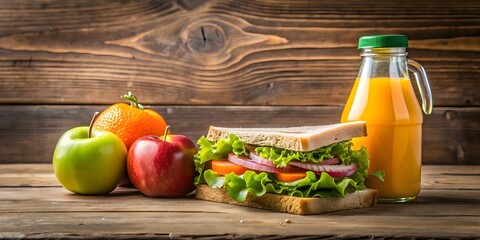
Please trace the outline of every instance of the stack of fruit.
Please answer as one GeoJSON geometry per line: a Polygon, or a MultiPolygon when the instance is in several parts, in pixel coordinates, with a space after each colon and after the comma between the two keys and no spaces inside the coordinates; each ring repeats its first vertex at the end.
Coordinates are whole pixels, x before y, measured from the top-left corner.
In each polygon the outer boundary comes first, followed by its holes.
{"type": "Polygon", "coordinates": [[[175,197],[184,196],[194,190],[193,182],[195,175],[193,157],[197,152],[197,147],[188,137],[181,135],[171,135],[167,124],[160,114],[152,110],[144,108],[130,91],[129,93],[121,97],[130,102],[130,105],[123,103],[114,104],[106,109],[100,114],[96,113],[89,126],[73,128],[62,135],[56,146],[53,157],[54,172],[58,180],[66,189],[75,193],[90,195],[106,194],[112,191],[118,186],[127,186],[132,184],[145,195],[152,197],[175,197]]]}

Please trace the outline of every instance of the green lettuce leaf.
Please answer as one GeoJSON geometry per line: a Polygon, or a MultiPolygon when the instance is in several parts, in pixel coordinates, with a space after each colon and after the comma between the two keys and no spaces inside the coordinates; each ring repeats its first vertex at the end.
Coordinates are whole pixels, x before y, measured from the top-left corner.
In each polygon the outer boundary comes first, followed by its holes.
{"type": "MultiPolygon", "coordinates": [[[[275,165],[279,167],[283,167],[287,166],[290,161],[294,160],[298,160],[304,162],[313,162],[315,163],[324,161],[322,160],[330,159],[336,157],[340,158],[343,163],[347,165],[351,163],[356,154],[366,154],[368,160],[368,154],[366,150],[359,153],[357,153],[351,149],[352,143],[351,141],[343,141],[326,146],[312,151],[306,152],[301,152],[290,150],[283,149],[272,147],[257,147],[255,152],[263,158],[271,160],[275,165]]],[[[363,162],[360,167],[362,170],[365,166],[363,162]]],[[[366,162],[367,167],[369,162],[366,162]]]]}
{"type": "Polygon", "coordinates": [[[384,177],[385,173],[384,171],[378,171],[371,173],[366,176],[368,177],[373,176],[378,178],[379,180],[383,182],[384,181],[384,177]]]}
{"type": "Polygon", "coordinates": [[[199,151],[194,157],[195,167],[198,173],[195,179],[195,184],[203,182],[202,176],[205,168],[205,163],[211,160],[224,158],[231,152],[237,155],[248,155],[248,153],[244,146],[243,142],[239,140],[238,136],[231,134],[226,138],[223,138],[217,142],[211,141],[203,136],[196,142],[200,147],[199,151]]]}
{"type": "Polygon", "coordinates": [[[216,173],[211,170],[206,170],[204,174],[205,181],[210,187],[215,188],[221,188],[225,186],[230,197],[239,202],[245,201],[249,193],[255,196],[261,196],[265,194],[267,190],[266,186],[268,182],[271,182],[266,172],[262,172],[258,174],[252,171],[247,171],[242,175],[239,176],[234,173],[231,173],[224,176],[220,175],[216,173]]]}
{"type": "Polygon", "coordinates": [[[262,172],[258,174],[252,171],[248,170],[244,174],[239,176],[233,173],[223,176],[216,173],[211,170],[206,170],[204,176],[207,184],[213,188],[218,188],[225,187],[230,197],[239,202],[245,201],[249,194],[259,197],[267,193],[272,193],[300,197],[345,197],[347,192],[352,192],[359,190],[356,182],[348,178],[335,179],[326,173],[322,173],[319,177],[309,170],[305,178],[292,182],[282,182],[274,179],[273,174],[262,172]]]}
{"type": "Polygon", "coordinates": [[[206,182],[210,187],[215,188],[222,188],[225,184],[225,176],[223,176],[211,170],[206,170],[204,173],[204,178],[206,182]]]}

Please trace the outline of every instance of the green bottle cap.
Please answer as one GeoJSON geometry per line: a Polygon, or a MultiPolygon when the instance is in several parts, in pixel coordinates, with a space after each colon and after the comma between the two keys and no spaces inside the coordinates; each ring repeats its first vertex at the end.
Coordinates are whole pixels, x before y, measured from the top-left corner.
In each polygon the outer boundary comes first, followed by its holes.
{"type": "Polygon", "coordinates": [[[403,35],[375,35],[371,36],[363,36],[359,38],[358,48],[360,49],[367,48],[381,48],[402,47],[408,47],[408,40],[407,36],[403,35]]]}

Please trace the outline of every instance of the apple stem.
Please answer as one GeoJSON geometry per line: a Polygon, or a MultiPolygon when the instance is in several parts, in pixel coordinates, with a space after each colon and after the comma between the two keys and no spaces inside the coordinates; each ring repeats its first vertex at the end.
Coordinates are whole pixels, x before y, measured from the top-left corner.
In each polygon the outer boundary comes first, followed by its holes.
{"type": "Polygon", "coordinates": [[[130,102],[130,106],[133,107],[143,110],[144,108],[142,104],[138,103],[138,100],[136,96],[132,94],[132,92],[130,91],[126,94],[121,96],[121,98],[125,100],[130,102]]]}
{"type": "Polygon", "coordinates": [[[95,112],[92,118],[89,126],[88,137],[89,138],[91,138],[91,135],[94,123],[98,117],[99,116],[99,112],[95,112]]]}
{"type": "Polygon", "coordinates": [[[167,135],[170,127],[168,124],[165,129],[164,136],[163,137],[163,141],[166,141],[167,135]]]}

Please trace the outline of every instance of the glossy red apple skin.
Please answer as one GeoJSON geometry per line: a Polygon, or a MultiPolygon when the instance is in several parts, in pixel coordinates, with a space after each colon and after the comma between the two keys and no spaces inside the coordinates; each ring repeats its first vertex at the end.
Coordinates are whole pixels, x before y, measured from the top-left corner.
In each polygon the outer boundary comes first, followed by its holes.
{"type": "Polygon", "coordinates": [[[127,170],[131,181],[136,188],[145,195],[151,197],[180,197],[186,195],[194,190],[194,186],[195,168],[192,156],[182,151],[182,148],[177,144],[164,141],[155,136],[144,136],[134,142],[129,150],[127,160],[127,170]]]}
{"type": "Polygon", "coordinates": [[[166,141],[177,145],[181,148],[183,152],[188,154],[192,156],[193,157],[198,151],[198,149],[194,142],[189,138],[183,135],[167,135],[166,137],[166,141]]]}

